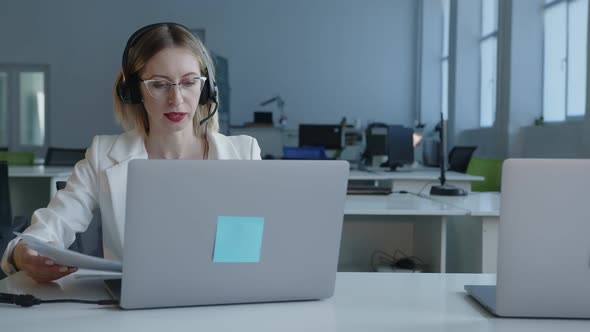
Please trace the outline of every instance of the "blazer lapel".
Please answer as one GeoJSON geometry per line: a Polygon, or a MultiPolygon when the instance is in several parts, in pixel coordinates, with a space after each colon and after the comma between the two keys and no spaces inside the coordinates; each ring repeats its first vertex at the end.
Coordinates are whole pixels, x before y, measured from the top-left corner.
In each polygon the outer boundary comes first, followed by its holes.
{"type": "Polygon", "coordinates": [[[123,229],[118,229],[121,237],[121,244],[123,240],[124,232],[123,226],[125,218],[126,200],[127,171],[129,161],[133,159],[147,159],[147,152],[145,148],[143,137],[133,130],[118,137],[111,149],[108,155],[114,162],[113,166],[105,170],[106,175],[110,188],[114,217],[117,225],[123,229]]]}
{"type": "Polygon", "coordinates": [[[230,141],[228,137],[225,136],[218,133],[208,133],[209,150],[209,154],[208,159],[211,160],[239,159],[239,155],[230,141]]]}

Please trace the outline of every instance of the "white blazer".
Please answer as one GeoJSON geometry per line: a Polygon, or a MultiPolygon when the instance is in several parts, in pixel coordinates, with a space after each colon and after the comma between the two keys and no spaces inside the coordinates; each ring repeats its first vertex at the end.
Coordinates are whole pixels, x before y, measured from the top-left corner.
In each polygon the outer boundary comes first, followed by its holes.
{"type": "MultiPolygon", "coordinates": [[[[57,192],[47,207],[36,210],[32,216],[31,225],[24,231],[46,242],[53,242],[65,248],[69,247],[75,240],[75,234],[86,230],[92,219],[92,211],[97,207],[101,210],[103,235],[103,249],[105,258],[121,260],[123,253],[124,225],[128,162],[133,159],[144,159],[148,157],[143,138],[137,131],[133,130],[120,135],[105,136],[95,136],[90,147],[86,151],[85,159],[76,164],[65,189],[57,192]]],[[[254,138],[247,136],[227,136],[217,133],[208,133],[209,159],[261,159],[259,145],[254,138]]],[[[17,271],[8,259],[12,254],[17,238],[8,244],[1,261],[1,268],[7,275],[17,271]]]]}

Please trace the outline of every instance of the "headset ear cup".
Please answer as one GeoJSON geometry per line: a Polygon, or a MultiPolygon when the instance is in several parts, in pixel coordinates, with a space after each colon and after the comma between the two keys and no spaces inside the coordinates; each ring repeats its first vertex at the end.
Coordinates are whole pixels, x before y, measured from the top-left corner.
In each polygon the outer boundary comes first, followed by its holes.
{"type": "Polygon", "coordinates": [[[123,103],[128,103],[129,97],[129,93],[125,81],[121,80],[120,80],[117,85],[117,92],[118,96],[123,103]]]}
{"type": "Polygon", "coordinates": [[[117,92],[119,97],[123,103],[128,104],[139,104],[143,102],[143,98],[140,91],[139,87],[139,83],[135,80],[130,78],[127,82],[122,80],[117,84],[117,92]]]}
{"type": "Polygon", "coordinates": [[[132,79],[129,81],[130,87],[129,85],[129,90],[131,93],[131,103],[134,104],[139,104],[143,103],[143,97],[141,93],[140,84],[138,80],[136,79],[132,79]]]}

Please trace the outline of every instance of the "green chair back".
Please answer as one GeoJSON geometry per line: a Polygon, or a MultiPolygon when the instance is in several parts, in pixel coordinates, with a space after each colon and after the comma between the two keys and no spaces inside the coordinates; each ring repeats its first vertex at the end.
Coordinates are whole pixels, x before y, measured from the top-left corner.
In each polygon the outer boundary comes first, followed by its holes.
{"type": "Polygon", "coordinates": [[[35,154],[32,152],[24,152],[4,151],[0,151],[0,160],[7,161],[10,166],[15,165],[33,165],[35,157],[35,154]]]}
{"type": "Polygon", "coordinates": [[[501,190],[501,176],[503,159],[476,158],[472,158],[466,171],[466,174],[483,176],[485,181],[472,181],[471,186],[471,190],[475,192],[485,192],[489,191],[498,192],[501,190]]]}

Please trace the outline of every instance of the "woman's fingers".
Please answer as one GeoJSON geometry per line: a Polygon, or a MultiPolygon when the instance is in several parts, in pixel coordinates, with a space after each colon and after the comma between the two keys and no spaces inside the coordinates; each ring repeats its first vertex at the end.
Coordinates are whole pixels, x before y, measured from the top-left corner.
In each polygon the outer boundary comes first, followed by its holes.
{"type": "Polygon", "coordinates": [[[50,282],[60,279],[73,272],[72,270],[72,272],[58,273],[45,275],[41,274],[29,275],[32,279],[39,283],[50,282]]]}
{"type": "Polygon", "coordinates": [[[19,248],[17,255],[19,255],[18,259],[19,263],[19,268],[25,271],[28,276],[38,282],[47,282],[55,280],[77,271],[77,268],[58,265],[53,261],[47,257],[41,256],[34,250],[31,249],[22,244],[23,248],[19,248]]]}
{"type": "Polygon", "coordinates": [[[59,279],[72,273],[78,270],[74,267],[57,266],[46,268],[32,267],[25,272],[33,279],[38,282],[47,282],[59,279]]]}
{"type": "Polygon", "coordinates": [[[41,256],[35,251],[29,248],[26,248],[26,249],[23,256],[22,254],[21,261],[23,265],[38,265],[42,266],[44,265],[48,266],[52,266],[56,264],[50,259],[46,257],[42,256],[41,256]]]}

